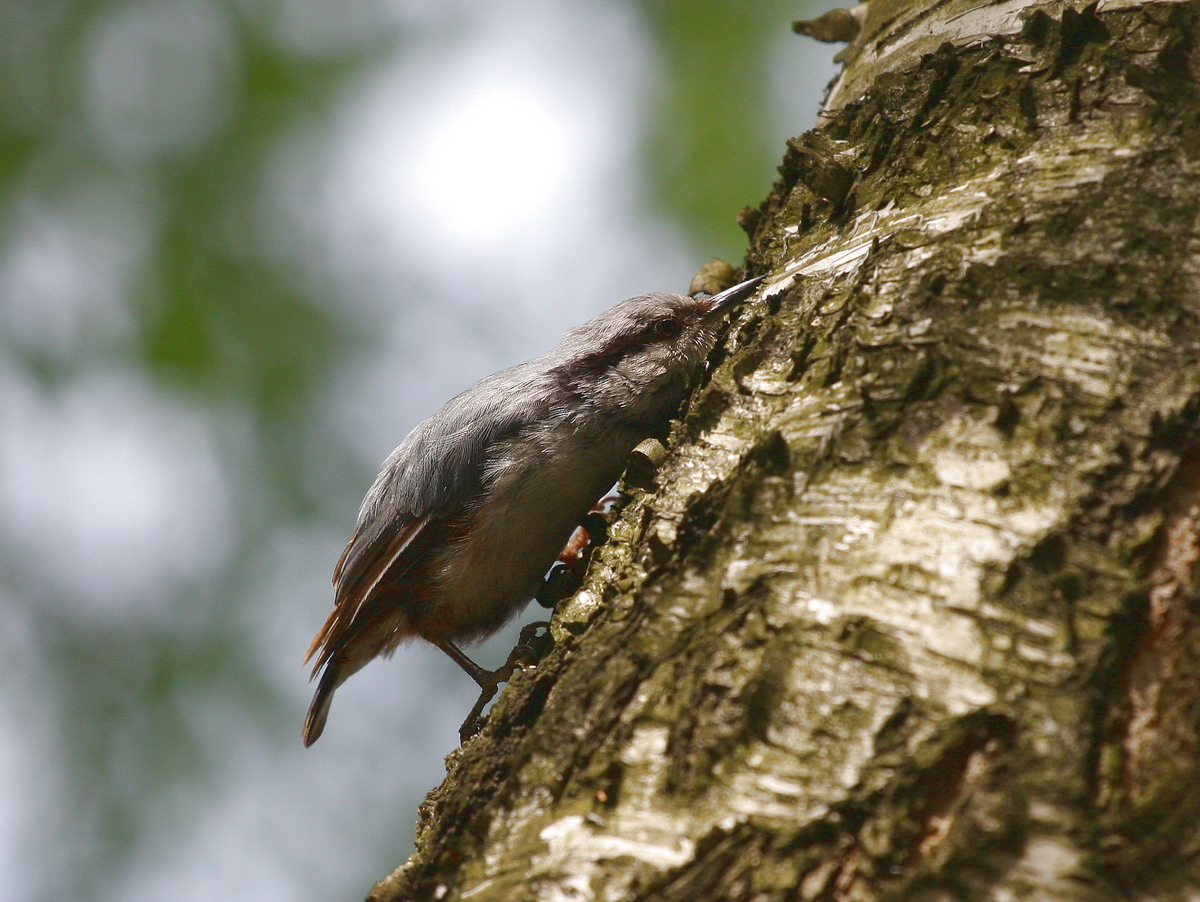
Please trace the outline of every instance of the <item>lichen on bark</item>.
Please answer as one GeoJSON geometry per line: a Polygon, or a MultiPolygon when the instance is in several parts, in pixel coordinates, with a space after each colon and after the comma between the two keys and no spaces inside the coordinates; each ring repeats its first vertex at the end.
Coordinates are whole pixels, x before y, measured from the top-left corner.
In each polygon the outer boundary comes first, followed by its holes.
{"type": "Polygon", "coordinates": [[[1197,627],[1200,429],[1200,15],[1194,3],[873,3],[817,131],[791,141],[772,195],[741,218],[751,235],[749,270],[771,273],[758,300],[741,311],[673,433],[653,486],[636,488],[580,593],[554,613],[555,652],[506,688],[484,733],[448,759],[448,778],[423,805],[416,855],[375,890],[372,899],[600,899],[1183,898],[1200,892],[1194,848],[1200,840],[1200,631],[1197,627]]]}

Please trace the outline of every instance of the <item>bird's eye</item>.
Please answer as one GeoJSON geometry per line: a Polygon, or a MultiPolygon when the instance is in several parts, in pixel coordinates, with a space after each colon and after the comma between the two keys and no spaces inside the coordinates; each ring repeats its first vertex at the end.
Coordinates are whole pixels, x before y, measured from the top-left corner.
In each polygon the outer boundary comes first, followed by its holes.
{"type": "Polygon", "coordinates": [[[654,322],[653,326],[654,334],[658,337],[664,339],[672,339],[678,337],[682,331],[682,324],[674,317],[665,317],[654,322]]]}

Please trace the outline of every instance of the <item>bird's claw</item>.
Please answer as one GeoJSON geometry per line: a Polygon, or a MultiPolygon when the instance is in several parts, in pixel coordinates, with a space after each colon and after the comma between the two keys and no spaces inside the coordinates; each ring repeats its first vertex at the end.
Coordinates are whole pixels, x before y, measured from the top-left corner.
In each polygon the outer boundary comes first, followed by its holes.
{"type": "Polygon", "coordinates": [[[478,699],[459,728],[460,743],[464,744],[470,739],[479,733],[487,723],[487,718],[482,715],[482,711],[495,695],[498,689],[498,684],[487,688],[483,688],[478,699]]]}
{"type": "Polygon", "coordinates": [[[524,667],[536,666],[553,647],[554,641],[550,631],[550,621],[536,621],[525,625],[520,632],[517,643],[510,655],[508,664],[524,667]]]}
{"type": "Polygon", "coordinates": [[[488,674],[489,678],[487,685],[481,685],[481,694],[459,729],[460,740],[463,744],[482,730],[489,719],[481,714],[484,709],[497,693],[501,684],[509,681],[518,668],[532,667],[539,663],[553,645],[549,629],[550,624],[546,621],[538,621],[525,625],[519,635],[517,643],[510,653],[504,665],[488,674]]]}

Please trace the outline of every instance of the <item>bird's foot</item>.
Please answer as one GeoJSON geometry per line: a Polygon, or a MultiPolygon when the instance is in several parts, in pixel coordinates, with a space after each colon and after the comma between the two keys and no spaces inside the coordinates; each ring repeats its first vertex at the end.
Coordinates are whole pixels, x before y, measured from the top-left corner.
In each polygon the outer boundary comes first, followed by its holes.
{"type": "Polygon", "coordinates": [[[460,741],[464,743],[481,731],[488,721],[482,713],[484,709],[497,693],[501,684],[509,681],[517,669],[534,666],[541,661],[554,645],[547,621],[537,621],[524,626],[519,635],[517,643],[510,653],[504,665],[493,671],[483,671],[474,675],[481,688],[480,696],[460,727],[460,741]]]}
{"type": "Polygon", "coordinates": [[[482,688],[478,699],[459,728],[460,743],[464,744],[470,739],[479,733],[487,723],[487,718],[482,715],[482,711],[495,695],[498,690],[499,681],[494,686],[482,688]]]}
{"type": "Polygon", "coordinates": [[[579,525],[546,575],[542,584],[535,596],[535,600],[546,609],[553,609],[559,601],[572,595],[581,587],[591,553],[606,540],[611,518],[621,498],[615,493],[606,496],[596,503],[579,525]]]}
{"type": "Polygon", "coordinates": [[[554,641],[550,631],[550,621],[535,621],[524,626],[519,635],[517,644],[511,652],[506,666],[532,667],[539,663],[553,647],[554,641]]]}

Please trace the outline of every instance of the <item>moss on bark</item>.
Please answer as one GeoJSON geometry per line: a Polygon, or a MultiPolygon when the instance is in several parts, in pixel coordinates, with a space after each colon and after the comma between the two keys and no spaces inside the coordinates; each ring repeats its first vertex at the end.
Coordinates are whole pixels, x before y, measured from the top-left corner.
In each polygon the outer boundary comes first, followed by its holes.
{"type": "Polygon", "coordinates": [[[791,141],[772,195],[748,215],[750,271],[772,273],[761,300],[742,311],[673,435],[653,493],[637,488],[579,594],[555,612],[556,651],[507,687],[485,732],[448,760],[448,778],[424,803],[417,854],[375,890],[372,899],[788,899],[1183,898],[1200,890],[1194,851],[1200,840],[1200,636],[1195,613],[1200,565],[1200,30],[1195,3],[872,5],[821,130],[791,141]],[[997,22],[995,34],[973,34],[964,22],[997,22]]]}

